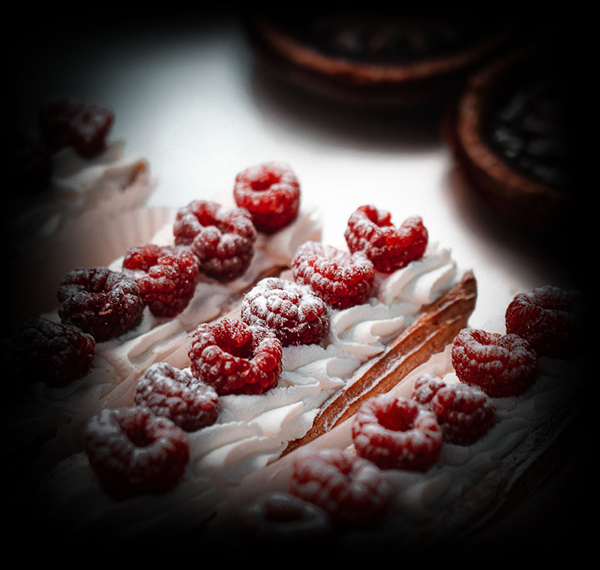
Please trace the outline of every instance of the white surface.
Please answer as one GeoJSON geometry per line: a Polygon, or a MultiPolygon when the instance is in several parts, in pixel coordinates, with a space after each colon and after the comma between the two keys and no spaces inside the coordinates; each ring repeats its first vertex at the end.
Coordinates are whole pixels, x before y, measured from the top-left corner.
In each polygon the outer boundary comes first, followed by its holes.
{"type": "MultiPolygon", "coordinates": [[[[421,214],[432,238],[451,246],[461,265],[474,268],[479,285],[479,301],[471,325],[489,329],[499,327],[498,316],[516,292],[558,280],[549,267],[538,266],[523,246],[471,210],[460,191],[452,188],[451,160],[439,136],[437,122],[413,113],[385,116],[340,108],[311,99],[256,72],[251,52],[237,20],[220,19],[206,26],[143,28],[86,39],[53,60],[50,72],[38,58],[32,70],[38,98],[67,95],[111,105],[117,115],[113,136],[126,138],[128,151],[146,157],[159,184],[148,205],[181,206],[196,198],[208,198],[231,190],[235,174],[247,166],[267,160],[286,161],[294,168],[302,184],[303,200],[320,204],[325,220],[324,242],[343,244],[343,232],[347,218],[356,206],[366,202],[390,210],[397,224],[407,215],[421,214]]],[[[24,99],[21,103],[35,105],[37,101],[24,99]]]]}

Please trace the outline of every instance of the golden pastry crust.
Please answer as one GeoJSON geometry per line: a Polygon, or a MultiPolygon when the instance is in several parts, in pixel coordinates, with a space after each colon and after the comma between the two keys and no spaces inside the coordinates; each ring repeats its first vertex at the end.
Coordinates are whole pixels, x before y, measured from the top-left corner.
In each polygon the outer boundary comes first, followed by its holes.
{"type": "Polygon", "coordinates": [[[427,361],[433,354],[443,351],[461,329],[465,327],[475,306],[477,295],[477,284],[473,271],[468,271],[457,285],[446,294],[423,309],[421,316],[405,329],[390,346],[383,355],[373,360],[365,371],[358,379],[341,391],[335,394],[325,403],[316,417],[312,427],[303,437],[289,443],[283,454],[285,455],[326,433],[353,415],[361,404],[367,399],[389,391],[414,369],[427,361]]]}

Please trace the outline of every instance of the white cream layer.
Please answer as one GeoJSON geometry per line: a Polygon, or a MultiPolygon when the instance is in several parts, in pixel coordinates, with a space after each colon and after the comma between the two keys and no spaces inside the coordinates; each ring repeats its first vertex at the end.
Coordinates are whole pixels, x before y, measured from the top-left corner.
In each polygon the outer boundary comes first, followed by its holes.
{"type": "MultiPolygon", "coordinates": [[[[132,404],[136,378],[154,362],[167,361],[175,351],[187,346],[187,334],[200,323],[216,318],[245,290],[266,271],[278,265],[289,266],[296,248],[306,240],[320,240],[322,225],[315,208],[305,208],[292,225],[271,236],[259,234],[252,263],[243,276],[227,284],[205,279],[198,282],[193,299],[185,310],[173,319],[155,318],[146,307],[141,323],[134,329],[117,338],[97,343],[92,369],[82,378],[63,388],[51,388],[40,382],[32,386],[27,399],[20,405],[15,406],[11,423],[23,438],[11,439],[9,445],[14,446],[26,444],[68,422],[70,426],[59,430],[58,436],[46,444],[45,454],[49,456],[62,455],[81,449],[81,429],[90,417],[100,409],[132,404]]],[[[154,236],[153,243],[165,245],[173,242],[172,223],[168,223],[154,236]]],[[[109,266],[118,271],[122,266],[122,257],[109,266]]],[[[57,312],[43,316],[60,321],[57,312]]]]}
{"type": "Polygon", "coordinates": [[[146,200],[152,189],[148,163],[144,158],[125,155],[125,141],[117,140],[111,142],[102,154],[90,159],[80,158],[72,148],[65,148],[56,153],[53,158],[53,173],[49,191],[33,203],[14,221],[13,226],[18,244],[22,248],[53,236],[73,218],[88,210],[101,207],[115,213],[141,206],[146,200]]]}
{"type": "MultiPolygon", "coordinates": [[[[184,480],[176,490],[160,498],[149,497],[132,501],[129,506],[132,510],[142,506],[139,515],[149,518],[154,508],[157,524],[166,501],[174,511],[193,498],[216,494],[220,499],[230,489],[235,487],[249,474],[265,466],[279,456],[289,442],[304,435],[310,427],[320,407],[327,398],[357,377],[370,358],[385,351],[387,341],[396,336],[419,314],[421,308],[449,290],[459,281],[463,274],[447,250],[431,244],[424,258],[385,278],[379,277],[373,297],[364,305],[340,311],[330,310],[331,325],[330,334],[322,345],[286,347],[284,351],[284,370],[277,386],[265,394],[254,396],[225,396],[220,398],[221,409],[217,423],[189,435],[191,446],[191,459],[184,480]]],[[[83,453],[60,465],[51,481],[52,502],[57,507],[56,514],[65,514],[83,497],[89,497],[99,509],[96,514],[101,520],[127,508],[127,504],[118,504],[111,500],[97,487],[83,453]]]]}

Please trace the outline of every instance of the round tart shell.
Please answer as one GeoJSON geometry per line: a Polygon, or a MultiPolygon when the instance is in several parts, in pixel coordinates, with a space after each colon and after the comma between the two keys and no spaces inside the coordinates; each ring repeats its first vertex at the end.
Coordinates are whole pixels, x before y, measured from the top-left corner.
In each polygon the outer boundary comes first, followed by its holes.
{"type": "Polygon", "coordinates": [[[308,44],[299,41],[264,17],[248,18],[246,24],[247,34],[261,62],[277,75],[297,87],[332,101],[367,107],[409,107],[432,103],[456,91],[470,72],[494,54],[514,35],[513,26],[507,26],[459,51],[404,64],[358,62],[351,59],[331,56],[308,44]]]}
{"type": "Polygon", "coordinates": [[[491,146],[486,134],[487,121],[496,101],[495,95],[533,66],[541,55],[540,48],[522,48],[500,58],[473,75],[468,81],[456,105],[447,111],[444,123],[444,139],[452,152],[457,170],[468,189],[476,194],[497,214],[519,227],[537,232],[554,230],[570,206],[569,196],[564,190],[539,181],[518,170],[491,146]]]}

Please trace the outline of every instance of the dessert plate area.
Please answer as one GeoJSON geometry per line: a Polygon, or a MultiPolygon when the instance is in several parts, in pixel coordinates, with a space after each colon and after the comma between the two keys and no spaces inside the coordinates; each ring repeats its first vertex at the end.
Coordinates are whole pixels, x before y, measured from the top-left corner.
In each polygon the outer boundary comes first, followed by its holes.
{"type": "MultiPolygon", "coordinates": [[[[83,101],[105,103],[115,111],[114,137],[126,139],[128,152],[146,158],[155,184],[146,204],[152,210],[152,232],[164,217],[195,199],[231,200],[235,175],[246,167],[270,160],[289,163],[300,180],[303,203],[316,206],[323,220],[323,242],[344,247],[344,231],[349,215],[360,205],[373,204],[392,213],[392,222],[414,215],[421,216],[431,239],[451,248],[457,263],[474,271],[478,285],[478,300],[469,325],[491,331],[504,332],[504,309],[516,293],[551,284],[568,289],[579,285],[565,258],[552,254],[546,240],[534,239],[497,219],[463,188],[454,171],[451,154],[443,142],[440,123],[443,109],[378,111],[350,108],[319,100],[283,84],[257,66],[239,18],[218,16],[187,22],[173,21],[105,30],[75,37],[76,51],[66,42],[57,44],[43,53],[23,51],[22,62],[31,72],[23,81],[17,109],[25,121],[41,100],[67,95],[83,101]]],[[[500,542],[509,552],[529,545],[523,531],[534,527],[535,549],[541,551],[571,523],[579,525],[574,509],[582,493],[571,488],[590,460],[579,450],[542,491],[504,520],[500,526],[485,530],[480,539],[497,548],[500,542]],[[557,501],[555,510],[548,508],[549,501],[557,501]]],[[[117,234],[115,226],[131,228],[137,213],[112,216],[105,226],[95,224],[84,244],[97,257],[117,234]]],[[[36,310],[53,310],[51,295],[36,310]]],[[[80,242],[73,256],[79,264],[82,255],[80,242]]]]}

